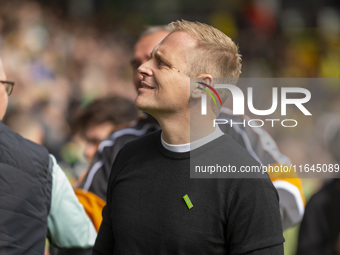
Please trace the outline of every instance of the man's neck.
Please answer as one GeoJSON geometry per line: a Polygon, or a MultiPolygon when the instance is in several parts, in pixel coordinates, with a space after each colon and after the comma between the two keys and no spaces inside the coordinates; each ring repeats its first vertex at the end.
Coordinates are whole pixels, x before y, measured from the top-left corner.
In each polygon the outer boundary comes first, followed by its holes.
{"type": "Polygon", "coordinates": [[[190,142],[190,116],[182,115],[180,116],[169,116],[162,118],[156,118],[161,127],[162,131],[162,139],[169,144],[177,145],[180,144],[185,144],[190,142]]]}
{"type": "Polygon", "coordinates": [[[165,118],[156,118],[161,127],[162,131],[162,138],[166,143],[176,145],[189,143],[200,139],[212,133],[216,129],[212,125],[213,121],[212,119],[204,116],[199,118],[190,118],[190,114],[185,115],[176,116],[168,116],[165,118]]]}

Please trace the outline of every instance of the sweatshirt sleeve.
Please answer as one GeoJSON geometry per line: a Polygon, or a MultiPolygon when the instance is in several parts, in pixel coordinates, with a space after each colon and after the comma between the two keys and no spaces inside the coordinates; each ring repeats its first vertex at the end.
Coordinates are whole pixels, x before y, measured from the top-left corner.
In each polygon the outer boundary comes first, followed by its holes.
{"type": "Polygon", "coordinates": [[[51,205],[48,220],[48,227],[49,235],[53,243],[60,248],[88,248],[93,246],[96,238],[96,231],[91,221],[86,214],[84,208],[79,202],[74,192],[72,187],[63,171],[57,163],[54,157],[50,155],[53,163],[52,174],[52,188],[51,205]]]}

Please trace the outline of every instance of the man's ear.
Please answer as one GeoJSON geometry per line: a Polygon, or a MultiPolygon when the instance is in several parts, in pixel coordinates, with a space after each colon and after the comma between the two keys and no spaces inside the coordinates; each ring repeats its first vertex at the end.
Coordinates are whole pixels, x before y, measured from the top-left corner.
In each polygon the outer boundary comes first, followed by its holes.
{"type": "Polygon", "coordinates": [[[203,83],[207,84],[208,85],[213,86],[213,77],[209,74],[202,74],[197,78],[201,78],[203,83]]]}
{"type": "Polygon", "coordinates": [[[204,84],[211,86],[213,86],[213,79],[211,75],[209,74],[200,74],[197,78],[198,81],[195,84],[196,87],[195,88],[192,92],[191,97],[194,98],[201,98],[202,94],[205,93],[202,89],[206,89],[206,85],[205,87],[204,84]]]}

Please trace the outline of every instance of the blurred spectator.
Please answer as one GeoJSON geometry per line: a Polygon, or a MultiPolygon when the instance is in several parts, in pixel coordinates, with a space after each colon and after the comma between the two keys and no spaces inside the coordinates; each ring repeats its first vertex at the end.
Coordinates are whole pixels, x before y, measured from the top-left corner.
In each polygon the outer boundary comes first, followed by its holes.
{"type": "MultiPolygon", "coordinates": [[[[12,92],[14,83],[7,81],[0,58],[0,132],[1,136],[0,143],[0,227],[1,231],[0,238],[0,254],[43,254],[46,236],[55,245],[74,254],[89,254],[94,243],[96,232],[91,222],[85,213],[84,209],[77,200],[70,184],[54,158],[45,148],[26,139],[11,130],[2,122],[8,103],[8,97],[12,92]]],[[[38,128],[32,120],[21,124],[29,130],[38,128]]],[[[18,128],[17,123],[12,119],[12,125],[18,128]]],[[[20,121],[26,121],[23,114],[20,121]]],[[[24,133],[31,138],[30,133],[24,133]]]]}
{"type": "MultiPolygon", "coordinates": [[[[106,202],[107,183],[111,172],[111,167],[114,160],[121,148],[127,143],[143,135],[159,129],[159,126],[155,119],[149,115],[143,114],[143,116],[137,120],[134,126],[114,131],[103,141],[100,144],[96,154],[91,164],[89,169],[76,190],[76,193],[80,201],[84,206],[89,216],[92,220],[98,232],[102,219],[102,210],[106,202]]],[[[159,43],[169,32],[169,27],[165,26],[156,26],[148,29],[143,33],[135,46],[133,58],[131,62],[134,70],[133,77],[135,88],[138,89],[142,76],[137,72],[137,68],[143,63],[147,61],[150,57],[150,53],[155,45],[159,43]]]]}
{"type": "MultiPolygon", "coordinates": [[[[79,156],[77,159],[73,159],[74,163],[72,167],[72,171],[75,178],[80,180],[82,179],[81,175],[85,173],[84,169],[87,168],[97,150],[99,143],[103,140],[112,132],[116,130],[131,126],[134,122],[133,121],[137,118],[138,112],[131,100],[120,96],[110,96],[102,98],[98,98],[84,107],[78,110],[71,122],[71,127],[73,135],[73,141],[76,145],[76,149],[81,151],[87,162],[85,165],[80,162],[75,163],[75,161],[79,161],[79,156]]],[[[68,143],[68,150],[63,153],[73,154],[72,143],[68,143]]],[[[71,156],[66,154],[65,158],[71,156]]]]}
{"type": "Polygon", "coordinates": [[[13,131],[19,134],[25,138],[35,143],[42,145],[44,140],[44,130],[42,124],[41,124],[36,116],[30,112],[23,110],[15,109],[6,114],[6,115],[4,119],[4,123],[13,131]]]}
{"type": "Polygon", "coordinates": [[[116,130],[130,126],[137,117],[137,110],[131,100],[118,96],[112,96],[110,97],[100,98],[95,100],[82,109],[75,118],[75,119],[72,125],[73,133],[76,134],[78,133],[85,141],[84,155],[90,163],[97,149],[99,143],[107,137],[112,132],[116,130]]]}
{"type": "MultiPolygon", "coordinates": [[[[340,255],[340,237],[340,178],[339,171],[335,177],[337,178],[330,181],[326,181],[323,187],[311,197],[306,206],[305,213],[300,228],[297,255],[317,255],[321,254],[326,255],[340,255]]],[[[339,165],[340,161],[340,118],[335,114],[322,117],[323,129],[323,139],[328,150],[333,157],[333,163],[339,165]]]]}
{"type": "Polygon", "coordinates": [[[340,235],[340,203],[339,199],[340,195],[340,179],[334,179],[330,181],[327,181],[323,187],[315,194],[310,199],[306,206],[305,213],[300,228],[297,255],[306,255],[304,254],[313,255],[339,255],[340,235]]]}
{"type": "MultiPolygon", "coordinates": [[[[106,97],[95,100],[81,110],[75,118],[72,126],[74,134],[78,134],[85,140],[85,144],[83,152],[88,161],[91,162],[100,142],[106,138],[111,133],[118,130],[132,126],[132,125],[137,117],[137,110],[131,100],[118,96],[112,96],[110,97],[106,97]]],[[[93,210],[98,207],[98,212],[99,222],[101,221],[101,217],[100,213],[101,209],[105,203],[104,200],[96,195],[81,189],[76,189],[75,191],[79,200],[83,205],[89,216],[94,223],[96,228],[99,228],[97,217],[88,211],[90,207],[93,210]]],[[[83,170],[82,173],[76,173],[80,176],[78,182],[81,183],[83,178],[89,172],[83,170]]],[[[75,186],[80,185],[76,183],[75,186]]]]}

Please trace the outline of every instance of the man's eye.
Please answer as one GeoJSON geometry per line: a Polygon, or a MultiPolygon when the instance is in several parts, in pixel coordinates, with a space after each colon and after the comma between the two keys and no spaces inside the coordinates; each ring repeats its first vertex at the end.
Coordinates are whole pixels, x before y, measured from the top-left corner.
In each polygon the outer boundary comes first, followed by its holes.
{"type": "Polygon", "coordinates": [[[165,63],[163,61],[157,60],[157,63],[158,67],[165,66],[165,63]]]}
{"type": "Polygon", "coordinates": [[[132,62],[131,60],[131,65],[134,70],[137,70],[141,64],[139,61],[137,61],[133,60],[132,62]]]}

